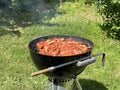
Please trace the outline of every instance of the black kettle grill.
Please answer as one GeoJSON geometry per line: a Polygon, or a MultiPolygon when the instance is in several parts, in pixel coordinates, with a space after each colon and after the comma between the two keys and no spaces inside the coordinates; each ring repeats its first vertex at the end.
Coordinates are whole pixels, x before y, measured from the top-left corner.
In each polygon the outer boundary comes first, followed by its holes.
{"type": "Polygon", "coordinates": [[[72,83],[75,82],[79,90],[83,90],[82,89],[76,77],[82,72],[83,72],[87,65],[88,65],[95,62],[96,59],[95,58],[96,56],[103,55],[102,59],[102,63],[104,66],[104,60],[105,54],[103,53],[92,55],[91,54],[92,51],[94,46],[93,42],[92,42],[89,40],[78,36],[64,35],[51,35],[47,36],[42,36],[35,38],[32,40],[30,42],[28,46],[29,46],[30,52],[31,57],[35,65],[38,69],[40,71],[33,73],[32,72],[32,76],[38,75],[42,73],[44,73],[49,79],[53,84],[55,86],[51,89],[54,90],[74,90],[70,87],[74,84],[72,83]],[[86,45],[91,47],[87,52],[80,54],[69,56],[54,56],[39,54],[37,49],[36,44],[37,43],[40,41],[43,41],[51,38],[65,38],[63,39],[71,38],[75,41],[80,41],[84,43],[86,45]],[[70,84],[66,86],[67,83],[69,83],[70,84]],[[71,85],[70,83],[71,81],[71,85]],[[68,88],[70,89],[67,89],[68,88]]]}

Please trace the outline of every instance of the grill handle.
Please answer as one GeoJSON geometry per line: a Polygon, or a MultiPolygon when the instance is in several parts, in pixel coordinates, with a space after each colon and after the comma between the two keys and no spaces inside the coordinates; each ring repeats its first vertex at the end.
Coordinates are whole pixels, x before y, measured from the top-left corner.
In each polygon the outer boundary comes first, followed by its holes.
{"type": "Polygon", "coordinates": [[[105,53],[99,53],[97,54],[96,54],[89,56],[86,58],[87,57],[83,58],[82,57],[82,61],[81,59],[79,60],[78,61],[76,65],[76,66],[80,67],[94,63],[96,60],[96,58],[95,57],[103,55],[102,56],[102,64],[101,64],[104,68],[105,60],[105,53]],[[86,59],[86,60],[85,61],[85,59],[86,59]]]}
{"type": "Polygon", "coordinates": [[[92,57],[88,59],[83,61],[78,61],[76,64],[76,66],[80,67],[88,65],[93,63],[97,60],[96,59],[95,57],[92,57]]]}
{"type": "Polygon", "coordinates": [[[76,66],[80,67],[88,65],[94,63],[96,60],[95,56],[96,57],[102,55],[102,65],[104,68],[105,60],[105,53],[101,53],[99,54],[91,55],[90,57],[88,56],[90,58],[86,58],[88,59],[83,61],[79,60],[76,65],[76,66]]]}

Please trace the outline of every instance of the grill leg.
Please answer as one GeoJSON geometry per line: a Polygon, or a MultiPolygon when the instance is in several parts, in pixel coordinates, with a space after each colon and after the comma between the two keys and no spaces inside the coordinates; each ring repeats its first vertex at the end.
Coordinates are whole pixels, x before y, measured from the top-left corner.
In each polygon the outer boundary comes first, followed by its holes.
{"type": "Polygon", "coordinates": [[[82,90],[82,88],[77,78],[74,79],[76,80],[74,80],[76,85],[78,89],[78,90],[82,90]]]}
{"type": "Polygon", "coordinates": [[[57,90],[57,86],[55,84],[52,89],[53,90],[57,90]]]}

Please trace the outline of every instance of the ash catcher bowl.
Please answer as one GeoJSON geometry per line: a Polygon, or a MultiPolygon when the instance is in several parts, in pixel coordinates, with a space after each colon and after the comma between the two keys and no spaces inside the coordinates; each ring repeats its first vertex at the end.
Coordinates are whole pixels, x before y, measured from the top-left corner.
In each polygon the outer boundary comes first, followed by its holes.
{"type": "Polygon", "coordinates": [[[105,54],[103,53],[92,55],[91,54],[92,51],[94,46],[93,42],[89,40],[78,36],[64,35],[52,35],[48,36],[42,36],[35,38],[32,40],[30,42],[28,46],[29,48],[31,57],[35,65],[38,69],[40,71],[33,73],[32,72],[32,76],[38,75],[42,73],[44,73],[48,78],[48,79],[53,85],[52,89],[47,89],[50,90],[73,90],[74,85],[72,84],[75,83],[78,89],[78,90],[82,90],[82,89],[78,81],[77,76],[78,75],[83,72],[87,65],[88,65],[95,62],[96,58],[94,57],[101,55],[103,55],[102,62],[103,66],[104,64],[104,60],[105,54]],[[77,42],[79,41],[84,43],[85,45],[90,47],[90,49],[88,51],[81,54],[79,54],[68,56],[55,56],[42,54],[38,53],[38,48],[37,50],[36,44],[41,41],[44,41],[52,38],[62,38],[66,39],[71,38],[75,41],[77,42]]]}

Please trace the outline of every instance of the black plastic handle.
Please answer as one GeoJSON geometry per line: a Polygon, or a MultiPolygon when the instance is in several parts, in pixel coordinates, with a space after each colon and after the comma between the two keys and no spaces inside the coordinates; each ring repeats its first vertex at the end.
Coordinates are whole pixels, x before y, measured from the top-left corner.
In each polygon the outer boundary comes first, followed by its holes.
{"type": "Polygon", "coordinates": [[[92,57],[88,59],[83,61],[78,61],[76,65],[76,66],[80,67],[88,65],[93,63],[97,60],[96,59],[95,57],[92,57]]]}

